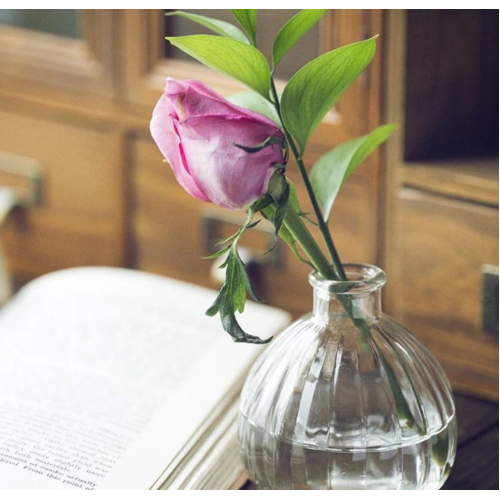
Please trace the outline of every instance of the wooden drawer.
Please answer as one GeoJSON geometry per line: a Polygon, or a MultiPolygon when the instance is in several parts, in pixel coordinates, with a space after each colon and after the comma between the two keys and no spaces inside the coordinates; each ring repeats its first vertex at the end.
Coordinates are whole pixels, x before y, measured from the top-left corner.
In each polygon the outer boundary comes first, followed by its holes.
{"type": "Polygon", "coordinates": [[[112,132],[104,127],[92,128],[80,125],[77,118],[61,114],[45,117],[34,113],[30,116],[2,110],[0,114],[0,151],[35,159],[41,163],[44,174],[43,183],[42,204],[38,207],[14,213],[9,219],[1,235],[6,248],[8,262],[16,275],[28,278],[66,267],[89,265],[122,265],[122,190],[119,157],[116,150],[112,132]]]}
{"type": "MultiPolygon", "coordinates": [[[[229,215],[239,217],[237,214],[194,200],[178,185],[168,165],[162,162],[161,154],[149,137],[141,136],[133,141],[132,167],[130,173],[132,200],[129,217],[131,221],[133,266],[140,269],[158,273],[208,286],[218,286],[210,281],[210,269],[214,262],[201,259],[207,252],[204,243],[205,228],[202,215],[208,210],[225,218],[229,215]]],[[[338,199],[332,217],[332,227],[342,257],[346,260],[374,262],[376,243],[372,237],[371,231],[375,226],[376,211],[372,209],[374,201],[373,190],[368,179],[363,176],[353,176],[338,199]]],[[[283,246],[283,253],[279,266],[260,266],[254,277],[257,288],[264,299],[270,304],[285,308],[295,314],[303,313],[311,309],[312,293],[307,280],[309,267],[299,262],[287,247],[283,246]]],[[[241,244],[254,248],[261,248],[261,255],[265,250],[262,246],[265,239],[260,232],[260,225],[245,236],[241,244]]],[[[298,179],[296,183],[303,210],[307,210],[307,196],[298,179]]],[[[235,227],[231,225],[223,232],[228,235],[234,232],[235,227]]],[[[310,226],[320,242],[320,237],[315,228],[310,226]]]]}
{"type": "Polygon", "coordinates": [[[393,314],[418,335],[442,362],[454,386],[460,389],[498,399],[498,339],[482,330],[482,279],[481,266],[485,264],[498,265],[498,226],[499,222],[498,209],[447,199],[406,188],[400,191],[397,204],[399,217],[396,234],[399,239],[394,257],[388,256],[395,263],[391,269],[389,285],[393,314]]]}

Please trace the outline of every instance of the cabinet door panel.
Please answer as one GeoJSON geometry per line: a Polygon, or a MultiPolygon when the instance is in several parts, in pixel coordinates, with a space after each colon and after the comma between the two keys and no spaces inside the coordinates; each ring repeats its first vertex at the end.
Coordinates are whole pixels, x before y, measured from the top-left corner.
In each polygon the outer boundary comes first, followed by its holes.
{"type": "Polygon", "coordinates": [[[105,130],[80,127],[73,120],[64,118],[50,119],[0,111],[0,151],[35,159],[41,164],[43,171],[42,201],[40,206],[16,212],[11,216],[2,234],[9,263],[15,272],[30,277],[66,267],[86,265],[118,265],[122,264],[121,192],[121,181],[112,134],[105,130]]]}

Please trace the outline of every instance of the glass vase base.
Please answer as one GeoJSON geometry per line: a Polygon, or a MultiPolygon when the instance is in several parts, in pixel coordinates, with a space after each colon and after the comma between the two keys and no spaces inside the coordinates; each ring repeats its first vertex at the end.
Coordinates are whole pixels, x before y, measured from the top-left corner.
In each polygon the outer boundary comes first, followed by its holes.
{"type": "Polygon", "coordinates": [[[338,450],[313,448],[271,436],[264,430],[254,426],[242,416],[240,424],[246,431],[241,444],[246,468],[258,489],[267,490],[416,490],[424,489],[437,490],[443,485],[449,474],[452,464],[449,459],[449,449],[455,438],[457,421],[453,418],[439,434],[425,437],[418,442],[405,444],[397,447],[361,450],[338,450]],[[245,449],[248,442],[253,444],[245,449]]]}

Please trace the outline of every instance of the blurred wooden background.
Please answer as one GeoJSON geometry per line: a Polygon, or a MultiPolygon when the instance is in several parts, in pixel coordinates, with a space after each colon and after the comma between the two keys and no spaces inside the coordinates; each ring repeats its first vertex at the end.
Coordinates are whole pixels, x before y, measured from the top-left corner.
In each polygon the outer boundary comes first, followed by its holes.
{"type": "MultiPolygon", "coordinates": [[[[361,136],[383,122],[397,122],[400,130],[387,147],[371,157],[349,180],[334,209],[330,224],[343,260],[376,263],[388,272],[384,309],[417,333],[441,360],[454,386],[463,391],[498,400],[498,329],[484,328],[484,266],[495,274],[498,258],[498,11],[420,11],[332,10],[301,44],[298,56],[289,56],[281,72],[282,84],[306,59],[324,51],[380,33],[378,52],[373,65],[359,78],[315,133],[306,159],[308,163],[338,143],[361,136]]],[[[184,34],[194,29],[182,21],[164,17],[160,10],[98,10],[64,11],[64,20],[51,22],[51,10],[25,19],[14,9],[0,15],[0,151],[38,160],[44,169],[43,203],[38,208],[14,212],[0,234],[10,265],[18,284],[53,270],[74,266],[101,265],[132,267],[214,287],[210,272],[211,262],[199,258],[208,253],[211,237],[229,232],[240,219],[191,199],[177,184],[149,135],[149,118],[167,77],[201,79],[227,96],[244,88],[165,47],[165,33],[184,34]]],[[[260,292],[268,302],[299,315],[310,309],[311,292],[307,283],[308,267],[299,265],[285,248],[282,261],[256,262],[253,267],[260,292]]],[[[268,48],[270,36],[294,11],[261,11],[261,41],[268,48]]],[[[254,230],[244,243],[253,252],[266,245],[267,235],[254,230]]],[[[303,206],[307,208],[306,192],[299,188],[303,206]]],[[[227,16],[227,11],[205,11],[213,15],[227,16]]],[[[298,178],[293,165],[289,168],[291,178],[298,178]]]]}

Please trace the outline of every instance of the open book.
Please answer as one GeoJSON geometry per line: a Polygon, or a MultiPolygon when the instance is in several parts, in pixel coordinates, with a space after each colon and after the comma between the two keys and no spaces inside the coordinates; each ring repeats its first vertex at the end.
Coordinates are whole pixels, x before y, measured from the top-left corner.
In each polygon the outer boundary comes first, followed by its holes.
{"type": "MultiPolygon", "coordinates": [[[[18,488],[49,489],[229,489],[243,471],[238,455],[236,436],[237,399],[246,373],[262,347],[235,343],[222,330],[217,319],[202,315],[214,299],[214,291],[137,271],[106,268],[80,268],[53,273],[35,280],[23,288],[0,312],[0,489],[18,488]]],[[[265,338],[275,334],[290,321],[285,312],[250,302],[241,320],[247,331],[265,338]]]]}

